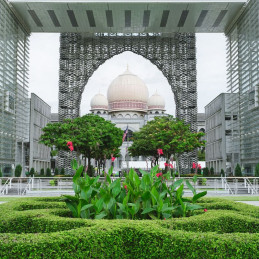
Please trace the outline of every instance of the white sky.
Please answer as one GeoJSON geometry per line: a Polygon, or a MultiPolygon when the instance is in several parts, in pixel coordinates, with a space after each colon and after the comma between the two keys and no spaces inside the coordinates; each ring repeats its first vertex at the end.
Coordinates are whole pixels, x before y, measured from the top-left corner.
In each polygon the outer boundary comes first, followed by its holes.
{"type": "MultiPolygon", "coordinates": [[[[146,84],[149,90],[151,96],[157,89],[158,93],[164,97],[166,104],[166,109],[168,113],[175,114],[175,108],[173,94],[166,79],[158,69],[146,59],[130,52],[125,52],[108,60],[96,70],[86,86],[82,97],[81,108],[81,115],[85,114],[89,112],[91,98],[99,91],[106,96],[107,89],[112,80],[125,71],[128,63],[130,71],[139,76],[146,84]]],[[[52,34],[34,33],[30,39],[30,68],[29,91],[36,94],[52,107],[52,112],[58,112],[58,82],[59,60],[59,34],[52,34]]],[[[226,86],[226,59],[225,46],[226,40],[224,34],[197,34],[197,69],[198,91],[198,112],[204,112],[204,107],[219,94],[227,91],[226,86]]]]}

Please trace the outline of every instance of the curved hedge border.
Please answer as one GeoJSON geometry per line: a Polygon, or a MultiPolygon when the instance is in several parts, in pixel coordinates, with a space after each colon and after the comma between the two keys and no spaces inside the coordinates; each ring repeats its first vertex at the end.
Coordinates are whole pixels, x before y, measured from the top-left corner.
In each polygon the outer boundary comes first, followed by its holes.
{"type": "Polygon", "coordinates": [[[182,218],[166,220],[144,220],[140,221],[124,220],[90,220],[70,218],[70,213],[63,202],[59,202],[59,198],[28,198],[13,201],[0,205],[0,259],[7,258],[135,258],[259,258],[259,207],[217,199],[202,199],[200,203],[209,210],[205,213],[199,210],[198,215],[188,218],[182,218]]]}

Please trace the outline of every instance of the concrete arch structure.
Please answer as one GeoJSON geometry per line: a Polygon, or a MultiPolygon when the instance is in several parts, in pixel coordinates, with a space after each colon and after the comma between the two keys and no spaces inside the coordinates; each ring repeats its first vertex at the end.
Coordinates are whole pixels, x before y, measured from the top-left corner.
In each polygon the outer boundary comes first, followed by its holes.
{"type": "MultiPolygon", "coordinates": [[[[82,94],[84,90],[85,86],[92,75],[105,61],[125,51],[130,51],[147,59],[157,67],[161,71],[168,81],[174,94],[176,107],[176,116],[191,125],[191,131],[197,131],[197,98],[196,61],[195,34],[191,33],[174,33],[168,36],[162,36],[158,34],[98,34],[90,37],[83,34],[73,33],[62,33],[60,37],[60,66],[59,89],[59,121],[69,118],[74,118],[79,116],[79,112],[82,94]]],[[[196,162],[196,151],[191,154],[183,155],[181,161],[181,168],[190,168],[192,162],[196,162]]],[[[66,167],[67,160],[64,156],[60,164],[66,167]]]]}

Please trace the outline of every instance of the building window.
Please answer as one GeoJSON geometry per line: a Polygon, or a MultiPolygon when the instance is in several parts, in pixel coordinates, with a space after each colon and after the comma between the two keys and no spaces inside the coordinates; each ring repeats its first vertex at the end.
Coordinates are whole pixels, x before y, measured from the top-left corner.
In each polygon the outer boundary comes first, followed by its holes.
{"type": "Polygon", "coordinates": [[[226,130],[225,133],[226,136],[231,136],[232,135],[232,131],[230,130],[226,130]]]}
{"type": "Polygon", "coordinates": [[[225,120],[231,120],[231,115],[225,115],[225,120]]]}
{"type": "Polygon", "coordinates": [[[233,120],[237,120],[238,116],[237,115],[233,115],[233,120]]]}

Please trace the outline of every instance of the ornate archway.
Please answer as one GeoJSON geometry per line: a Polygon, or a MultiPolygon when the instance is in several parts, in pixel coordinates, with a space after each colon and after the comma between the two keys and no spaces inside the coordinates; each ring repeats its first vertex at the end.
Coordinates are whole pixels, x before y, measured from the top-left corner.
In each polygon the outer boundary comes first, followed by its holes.
{"type": "MultiPolygon", "coordinates": [[[[96,34],[93,36],[75,33],[62,33],[60,37],[60,66],[59,89],[59,120],[61,121],[67,118],[74,118],[79,116],[79,112],[82,94],[89,79],[96,70],[107,60],[125,51],[129,51],[142,56],[147,59],[159,69],[167,79],[174,94],[176,109],[176,116],[191,125],[191,131],[197,131],[197,91],[196,68],[196,58],[195,33],[176,33],[166,36],[159,34],[96,34]]],[[[196,161],[196,151],[194,153],[182,156],[181,161],[181,168],[190,168],[191,163],[196,161]]],[[[63,158],[62,164],[65,165],[67,160],[63,158]]]]}

